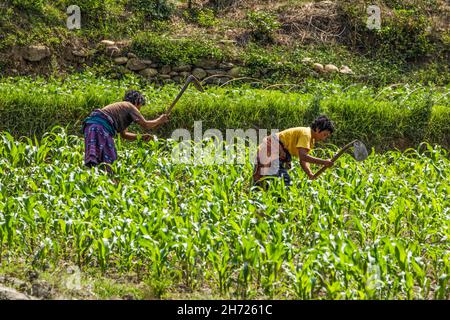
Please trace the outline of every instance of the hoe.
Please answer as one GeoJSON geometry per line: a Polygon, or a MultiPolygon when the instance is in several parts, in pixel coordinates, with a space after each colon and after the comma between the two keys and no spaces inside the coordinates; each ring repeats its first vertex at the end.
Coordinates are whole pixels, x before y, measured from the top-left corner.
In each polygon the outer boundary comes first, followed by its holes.
{"type": "MultiPolygon", "coordinates": [[[[344,152],[353,147],[353,156],[357,161],[361,161],[365,160],[368,156],[368,153],[366,147],[362,142],[358,140],[354,140],[346,145],[341,149],[339,151],[330,161],[334,162],[344,154],[344,152]]],[[[328,168],[326,167],[322,167],[321,169],[314,174],[314,178],[316,178],[323,172],[328,168]]]]}
{"type": "Polygon", "coordinates": [[[183,87],[172,103],[169,107],[166,112],[167,115],[169,115],[175,105],[189,85],[192,82],[197,89],[198,90],[201,92],[204,92],[204,90],[200,83],[196,77],[192,75],[189,75],[183,87]]]}

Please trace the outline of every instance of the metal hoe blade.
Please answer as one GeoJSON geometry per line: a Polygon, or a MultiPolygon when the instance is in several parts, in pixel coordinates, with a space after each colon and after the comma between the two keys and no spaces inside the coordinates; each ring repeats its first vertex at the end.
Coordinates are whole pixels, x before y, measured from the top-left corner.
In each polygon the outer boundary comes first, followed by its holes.
{"type": "Polygon", "coordinates": [[[204,90],[202,86],[198,80],[192,75],[192,82],[197,89],[198,90],[201,92],[204,92],[204,90]]]}
{"type": "Polygon", "coordinates": [[[200,91],[200,92],[204,92],[204,90],[202,86],[195,76],[191,75],[189,75],[183,87],[172,103],[169,107],[166,112],[166,114],[170,114],[173,108],[177,102],[183,94],[187,88],[190,83],[193,83],[196,89],[200,91]]]}
{"type": "Polygon", "coordinates": [[[364,144],[360,141],[355,141],[353,145],[354,153],[354,157],[357,161],[361,161],[365,160],[368,156],[368,153],[366,148],[364,144]]]}
{"type": "MultiPolygon", "coordinates": [[[[339,151],[331,160],[334,162],[344,154],[348,149],[353,147],[353,154],[354,158],[358,161],[362,161],[366,159],[368,157],[368,153],[366,148],[365,146],[361,141],[357,140],[353,140],[342,148],[339,151]]],[[[322,168],[317,171],[314,175],[314,179],[316,178],[323,172],[328,168],[324,166],[322,168]]]]}

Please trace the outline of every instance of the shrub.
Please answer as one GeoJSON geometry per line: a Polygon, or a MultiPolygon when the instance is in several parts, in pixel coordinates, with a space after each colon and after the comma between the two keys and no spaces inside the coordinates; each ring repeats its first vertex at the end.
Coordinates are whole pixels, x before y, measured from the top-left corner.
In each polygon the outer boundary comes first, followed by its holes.
{"type": "Polygon", "coordinates": [[[175,9],[174,4],[170,1],[166,0],[130,0],[131,7],[134,11],[143,13],[146,19],[151,20],[166,20],[170,18],[173,13],[175,9]]]}
{"type": "MultiPolygon", "coordinates": [[[[104,24],[105,20],[107,20],[109,13],[110,0],[103,1],[97,0],[77,0],[76,5],[80,7],[81,13],[81,22],[82,26],[92,27],[96,27],[104,24]]],[[[65,4],[68,6],[72,4],[71,1],[66,0],[65,4]]]]}
{"type": "Polygon", "coordinates": [[[208,3],[216,10],[221,10],[232,7],[232,6],[236,4],[239,0],[209,0],[208,3]]]}
{"type": "Polygon", "coordinates": [[[273,34],[280,28],[280,24],[277,20],[276,16],[270,13],[256,11],[248,13],[248,24],[253,36],[255,40],[260,41],[269,41],[269,42],[273,41],[273,34]]]}
{"type": "Polygon", "coordinates": [[[438,0],[388,0],[384,0],[383,3],[387,6],[394,9],[420,9],[435,10],[439,8],[438,0]]]}
{"type": "Polygon", "coordinates": [[[26,11],[39,12],[43,12],[44,2],[43,0],[12,0],[12,4],[16,7],[20,9],[22,9],[26,11]]]}
{"type": "Polygon", "coordinates": [[[242,56],[245,66],[255,70],[258,70],[272,68],[275,66],[277,57],[262,49],[254,46],[250,46],[247,50],[243,52],[242,56]]]}
{"type": "Polygon", "coordinates": [[[179,63],[195,64],[199,59],[206,58],[212,58],[216,60],[221,61],[224,55],[221,49],[215,46],[212,42],[201,39],[170,39],[166,36],[162,36],[152,33],[144,32],[139,34],[133,39],[132,50],[140,56],[159,61],[162,63],[171,65],[179,63]]]}
{"type": "Polygon", "coordinates": [[[430,41],[426,30],[429,25],[428,20],[425,16],[414,10],[407,10],[401,9],[399,10],[394,10],[394,15],[391,19],[386,21],[386,26],[381,28],[380,32],[378,32],[378,43],[381,54],[394,56],[398,55],[407,60],[413,59],[417,57],[424,56],[432,50],[430,41]]]}
{"type": "Polygon", "coordinates": [[[203,9],[198,12],[197,19],[198,24],[203,27],[211,27],[217,24],[217,20],[216,20],[214,15],[214,11],[210,9],[203,9]]]}
{"type": "Polygon", "coordinates": [[[191,8],[183,12],[183,16],[186,20],[199,25],[199,26],[207,28],[216,25],[218,22],[216,18],[213,10],[206,8],[191,8]]]}
{"type": "MultiPolygon", "coordinates": [[[[343,0],[339,5],[340,13],[348,25],[346,29],[351,30],[351,34],[346,38],[347,43],[353,48],[366,52],[374,53],[374,56],[389,58],[396,61],[406,61],[420,58],[432,53],[436,49],[435,45],[431,40],[428,28],[430,23],[427,17],[423,14],[423,10],[419,10],[416,6],[408,6],[404,5],[397,9],[395,8],[391,10],[383,7],[383,12],[380,30],[369,30],[366,25],[367,14],[365,13],[366,5],[360,2],[355,4],[354,1],[343,0]]],[[[396,7],[393,2],[392,6],[396,7]]]]}

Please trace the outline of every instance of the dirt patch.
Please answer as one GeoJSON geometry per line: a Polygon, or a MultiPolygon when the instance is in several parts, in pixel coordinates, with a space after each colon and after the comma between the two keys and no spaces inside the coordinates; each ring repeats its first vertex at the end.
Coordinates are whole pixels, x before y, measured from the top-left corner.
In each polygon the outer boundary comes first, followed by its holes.
{"type": "Polygon", "coordinates": [[[337,3],[329,1],[323,1],[315,3],[307,3],[299,7],[290,7],[280,13],[279,20],[282,24],[280,33],[283,35],[284,42],[294,42],[303,44],[318,43],[322,43],[327,44],[340,42],[348,33],[344,20],[339,12],[337,3]]]}

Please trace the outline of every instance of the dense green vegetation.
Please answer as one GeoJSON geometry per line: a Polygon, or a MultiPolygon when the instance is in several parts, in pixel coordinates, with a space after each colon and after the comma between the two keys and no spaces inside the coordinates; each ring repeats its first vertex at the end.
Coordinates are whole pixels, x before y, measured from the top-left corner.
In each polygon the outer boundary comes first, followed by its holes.
{"type": "Polygon", "coordinates": [[[203,58],[211,58],[222,62],[224,55],[223,51],[216,46],[213,42],[200,39],[192,39],[188,38],[182,39],[172,39],[167,36],[161,36],[154,33],[141,33],[135,36],[132,46],[132,51],[139,53],[139,57],[153,59],[167,65],[188,64],[194,64],[203,58]]]}
{"type": "MultiPolygon", "coordinates": [[[[381,151],[395,147],[404,148],[418,145],[422,141],[438,144],[446,147],[450,146],[450,128],[448,121],[450,114],[448,88],[415,86],[388,87],[377,90],[358,85],[345,87],[336,83],[317,82],[310,81],[301,86],[273,87],[259,83],[260,88],[223,86],[222,88],[210,87],[205,94],[189,89],[178,103],[171,116],[171,121],[156,132],[159,136],[170,137],[173,130],[180,128],[193,129],[194,121],[203,121],[203,127],[219,129],[224,132],[228,128],[245,129],[253,128],[282,130],[289,127],[308,125],[317,114],[325,113],[336,122],[338,130],[330,142],[342,144],[355,138],[363,139],[368,145],[381,151]],[[288,92],[294,89],[298,92],[288,92]]],[[[11,78],[0,81],[0,115],[2,119],[0,129],[7,131],[16,136],[25,135],[39,137],[56,125],[66,126],[70,133],[79,134],[82,120],[93,110],[122,99],[125,91],[129,88],[135,88],[143,91],[149,102],[143,109],[144,115],[151,118],[165,111],[180,90],[179,86],[152,87],[134,77],[126,77],[120,82],[99,78],[86,74],[81,76],[75,76],[62,80],[47,81],[43,79],[11,78]]]]}
{"type": "MultiPolygon", "coordinates": [[[[66,9],[73,1],[5,0],[0,5],[0,280],[25,293],[26,284],[8,284],[7,276],[29,281],[37,277],[49,282],[57,295],[47,297],[150,299],[450,299],[450,185],[450,93],[448,9],[443,0],[377,0],[382,12],[381,30],[367,29],[367,0],[326,1],[212,0],[76,0],[82,11],[81,30],[68,30],[66,9]],[[273,181],[265,193],[251,188],[252,163],[248,152],[256,147],[251,144],[234,157],[239,163],[211,163],[214,151],[210,140],[197,142],[197,162],[180,163],[175,160],[177,142],[170,138],[175,129],[194,131],[194,121],[202,121],[202,134],[208,129],[265,129],[269,130],[308,125],[319,114],[327,114],[338,128],[329,141],[312,151],[315,156],[328,159],[341,146],[356,138],[364,142],[370,151],[369,159],[359,163],[346,154],[317,180],[310,182],[295,161],[291,175],[295,184],[287,191],[280,180],[273,181]],[[170,121],[153,132],[158,138],[154,141],[129,143],[116,137],[119,159],[113,165],[114,175],[83,167],[82,121],[91,111],[122,99],[128,89],[143,91],[148,103],[141,111],[149,120],[164,112],[181,89],[181,84],[154,84],[113,61],[98,44],[102,39],[122,40],[122,57],[131,53],[153,62],[152,68],[190,64],[238,66],[239,76],[220,86],[206,86],[203,94],[189,87],[170,115],[170,121]],[[35,43],[49,47],[52,56],[37,62],[27,62],[22,56],[24,48],[35,43]],[[349,66],[353,73],[323,73],[313,68],[313,63],[349,66]],[[73,268],[82,272],[79,287],[67,286],[67,270],[73,268]],[[82,57],[72,58],[71,49],[88,53],[82,57]]],[[[135,124],[129,131],[142,132],[135,124]]]]}

